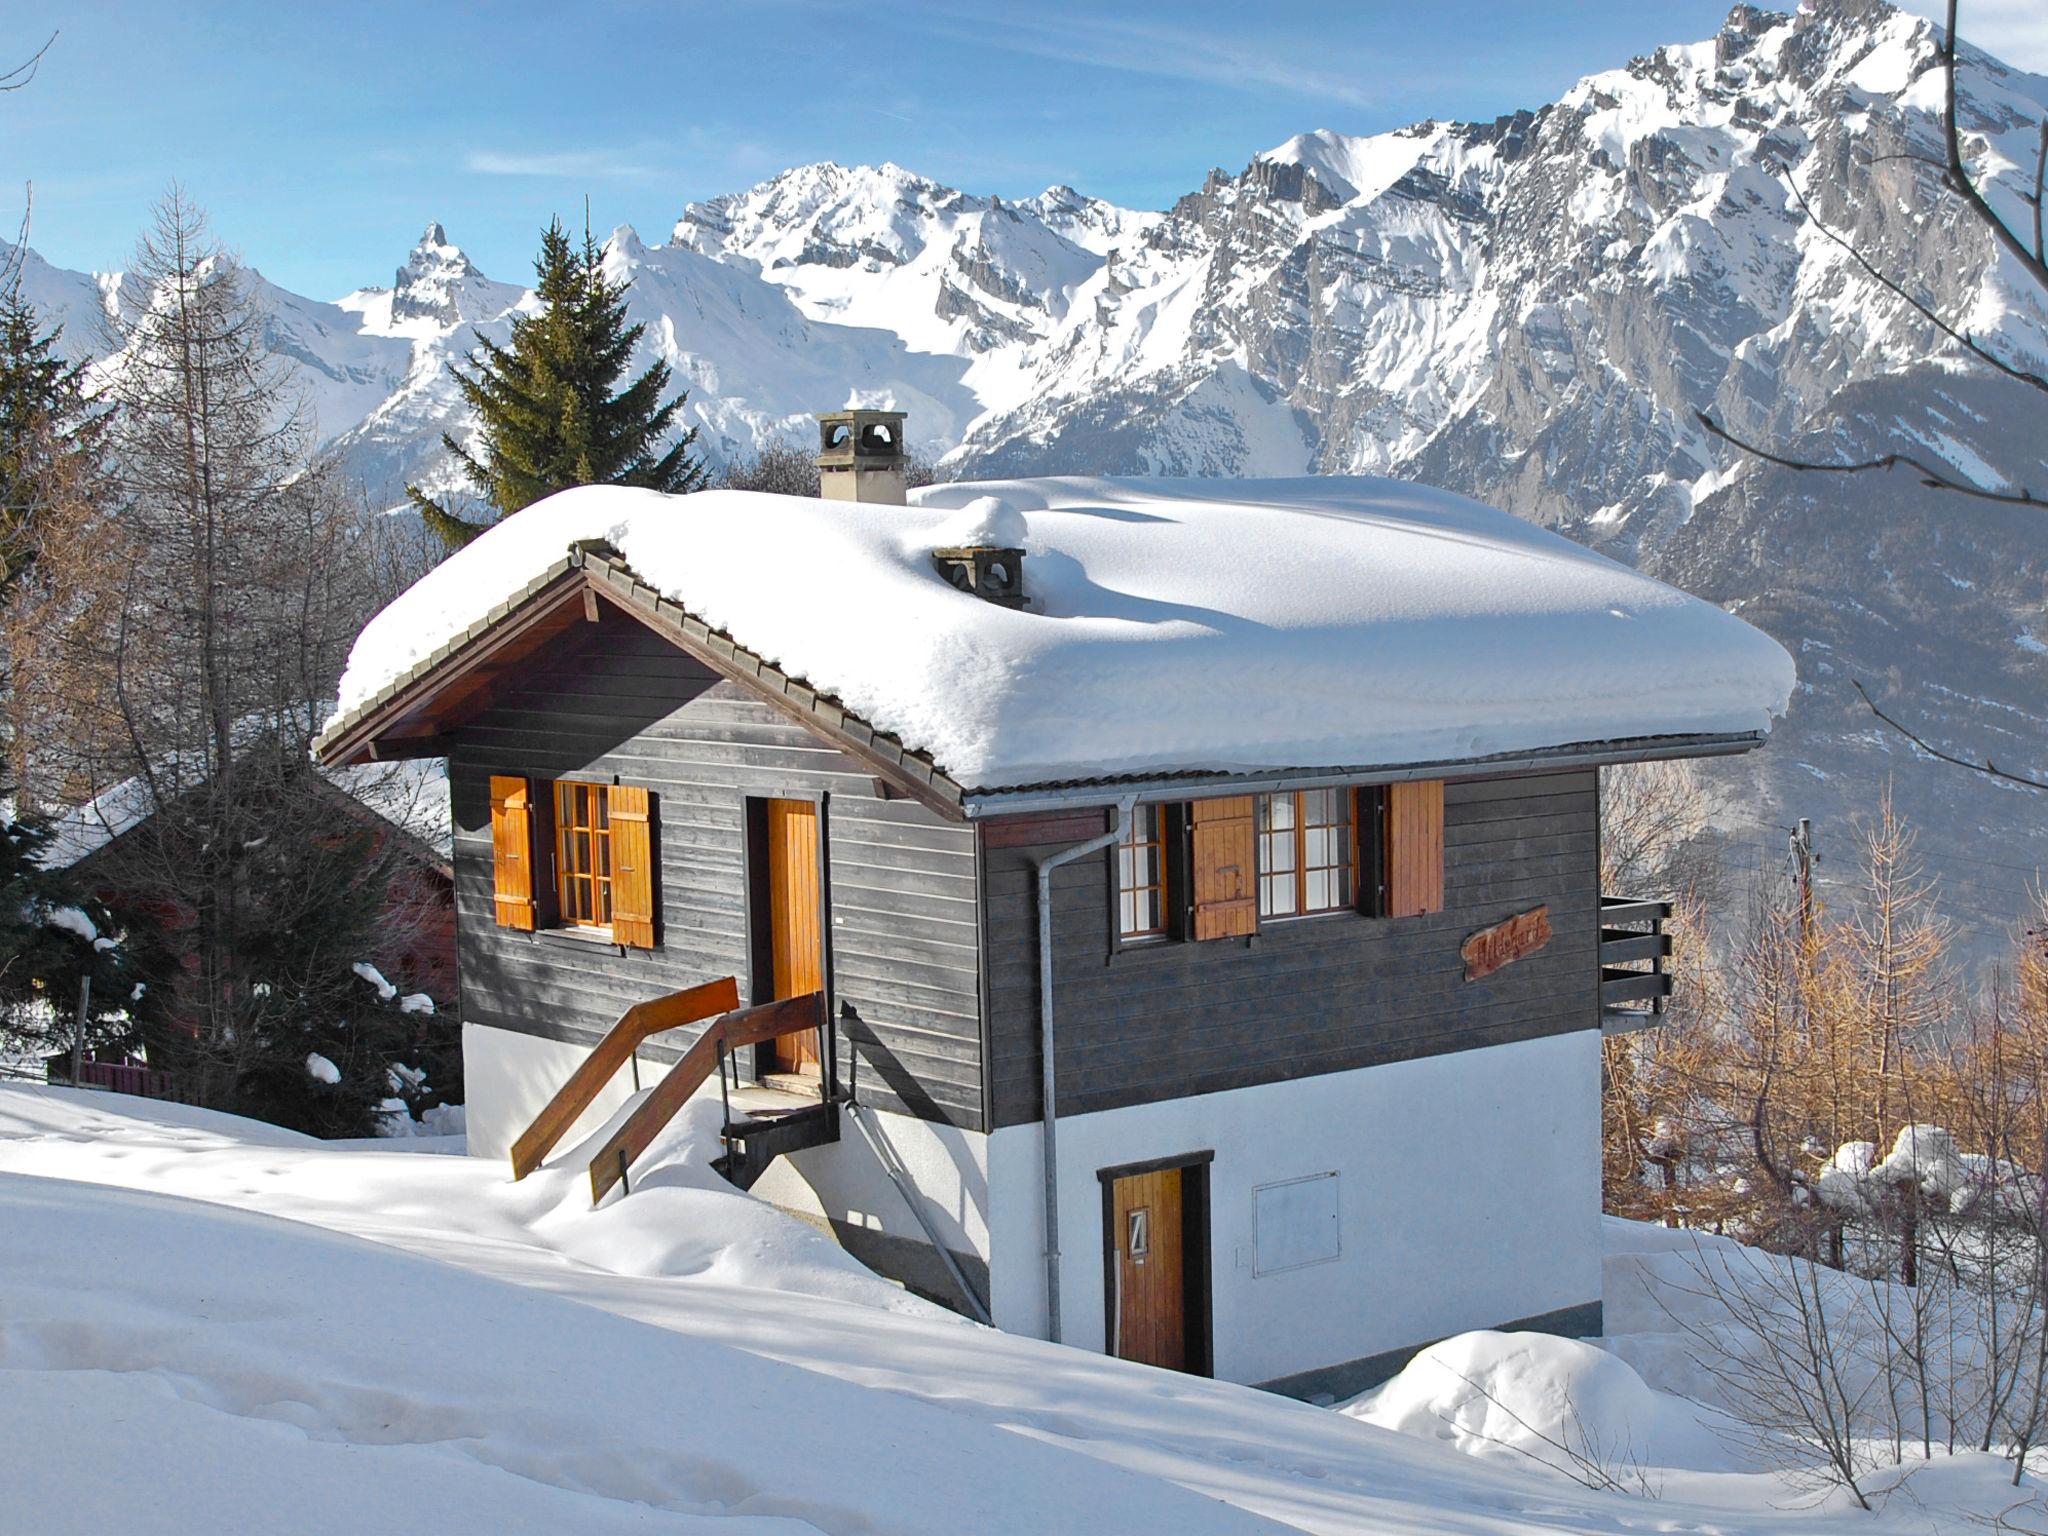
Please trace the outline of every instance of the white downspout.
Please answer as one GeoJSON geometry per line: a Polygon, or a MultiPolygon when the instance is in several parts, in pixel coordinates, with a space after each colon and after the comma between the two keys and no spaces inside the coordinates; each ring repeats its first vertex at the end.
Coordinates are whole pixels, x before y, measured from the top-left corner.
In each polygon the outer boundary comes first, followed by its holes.
{"type": "Polygon", "coordinates": [[[1056,1066],[1052,926],[1052,873],[1056,868],[1119,843],[1126,837],[1136,798],[1134,794],[1118,801],[1113,829],[1098,837],[1054,852],[1037,861],[1038,932],[1043,1124],[1042,1146],[1048,1339],[1058,1344],[1062,1337],[1055,1077],[1056,1066]]]}

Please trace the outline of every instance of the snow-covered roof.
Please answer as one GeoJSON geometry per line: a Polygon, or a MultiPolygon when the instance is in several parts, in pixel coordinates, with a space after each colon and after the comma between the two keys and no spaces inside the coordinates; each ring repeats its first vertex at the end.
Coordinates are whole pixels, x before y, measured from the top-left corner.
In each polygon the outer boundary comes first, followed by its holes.
{"type": "Polygon", "coordinates": [[[561,561],[572,541],[606,541],[648,586],[935,763],[970,792],[1132,774],[1394,767],[1651,737],[1761,734],[1785,708],[1795,679],[1792,659],[1775,641],[1723,611],[1504,513],[1429,487],[1368,477],[1264,481],[1053,478],[928,487],[907,508],[721,490],[680,497],[608,486],[565,491],[510,517],[438,567],[371,621],[353,648],[329,741],[355,724],[376,697],[561,561]],[[1026,547],[1027,610],[1005,609],[955,589],[934,570],[929,554],[992,518],[1026,547]]]}
{"type": "MultiPolygon", "coordinates": [[[[320,767],[320,772],[333,786],[397,828],[413,836],[442,866],[452,864],[453,836],[445,763],[437,759],[320,767]]],[[[127,833],[152,814],[155,802],[148,782],[140,775],[121,781],[82,804],[68,808],[51,820],[51,838],[39,861],[51,870],[71,867],[127,833]]]]}

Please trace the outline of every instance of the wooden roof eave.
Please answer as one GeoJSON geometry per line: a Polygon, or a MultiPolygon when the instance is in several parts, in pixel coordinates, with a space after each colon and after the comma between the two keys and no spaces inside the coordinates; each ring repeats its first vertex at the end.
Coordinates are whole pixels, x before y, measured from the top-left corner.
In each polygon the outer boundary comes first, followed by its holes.
{"type": "Polygon", "coordinates": [[[431,704],[542,624],[580,606],[588,618],[593,595],[636,620],[718,674],[741,685],[823,741],[861,762],[883,783],[953,822],[965,821],[962,789],[925,754],[908,749],[800,678],[793,677],[643,583],[610,547],[594,541],[575,545],[568,556],[355,710],[332,724],[314,744],[321,761],[332,764],[362,763],[388,757],[441,755],[443,720],[428,732],[403,733],[399,728],[430,712],[431,704]]]}

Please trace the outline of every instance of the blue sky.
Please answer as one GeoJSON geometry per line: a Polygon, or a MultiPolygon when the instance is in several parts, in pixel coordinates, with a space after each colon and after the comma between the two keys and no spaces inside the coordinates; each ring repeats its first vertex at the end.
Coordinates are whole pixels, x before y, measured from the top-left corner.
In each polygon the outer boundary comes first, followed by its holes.
{"type": "Polygon", "coordinates": [[[1424,117],[1486,118],[1552,98],[1575,78],[1666,42],[1710,36],[1727,10],[1726,0],[1187,0],[1171,4],[1008,4],[966,0],[720,0],[557,0],[552,4],[295,0],[177,5],[105,0],[14,0],[1,33],[13,61],[55,30],[59,37],[30,88],[0,98],[0,221],[11,233],[25,180],[35,183],[34,246],[60,266],[121,266],[154,198],[175,177],[212,213],[218,233],[275,281],[322,298],[389,277],[428,219],[439,219],[489,274],[523,280],[539,228],[553,212],[579,218],[585,194],[601,231],[626,221],[661,241],[686,201],[748,186],[790,164],[891,160],[968,190],[1023,197],[1057,181],[1131,205],[1162,206],[1219,165],[1236,171],[1257,151],[1316,126],[1371,133],[1424,117]]]}

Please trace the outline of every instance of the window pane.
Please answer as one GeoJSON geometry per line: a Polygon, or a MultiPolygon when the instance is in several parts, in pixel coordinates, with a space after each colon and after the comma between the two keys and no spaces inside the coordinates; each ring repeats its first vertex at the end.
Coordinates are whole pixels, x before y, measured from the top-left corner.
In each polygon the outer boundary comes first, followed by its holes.
{"type": "Polygon", "coordinates": [[[1294,881],[1291,875],[1274,876],[1266,875],[1260,878],[1260,911],[1263,916],[1279,916],[1290,915],[1295,911],[1294,898],[1294,881]]]}
{"type": "Polygon", "coordinates": [[[1117,857],[1119,931],[1125,938],[1157,936],[1165,932],[1165,884],[1163,839],[1164,809],[1156,805],[1134,807],[1126,837],[1119,847],[1117,857]]]}

